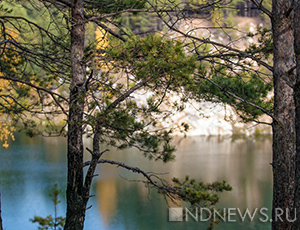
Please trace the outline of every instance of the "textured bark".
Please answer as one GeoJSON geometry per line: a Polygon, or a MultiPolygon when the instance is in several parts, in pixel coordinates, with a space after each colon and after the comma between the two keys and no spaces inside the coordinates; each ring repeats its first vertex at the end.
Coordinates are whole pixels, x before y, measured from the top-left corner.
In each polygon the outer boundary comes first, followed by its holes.
{"type": "Polygon", "coordinates": [[[292,229],[292,222],[288,220],[293,219],[291,215],[285,216],[292,211],[294,200],[295,160],[295,108],[293,96],[293,91],[294,77],[291,71],[294,65],[294,42],[292,24],[293,26],[293,13],[291,7],[292,0],[273,0],[272,13],[273,18],[272,23],[274,50],[274,110],[273,133],[273,160],[272,164],[273,168],[273,187],[272,226],[272,230],[285,230],[292,229]],[[284,214],[279,217],[278,215],[282,210],[284,214]]]}
{"type": "Polygon", "coordinates": [[[68,158],[68,170],[67,193],[67,206],[66,223],[64,229],[67,230],[82,230],[84,224],[86,205],[88,199],[84,191],[83,182],[83,117],[84,109],[85,87],[85,80],[86,76],[85,65],[83,64],[85,25],[83,14],[83,0],[72,0],[72,5],[71,9],[72,17],[71,40],[71,53],[72,75],[72,80],[70,88],[70,97],[68,123],[68,158]]]}
{"type": "Polygon", "coordinates": [[[294,48],[295,52],[296,64],[296,82],[294,88],[294,95],[296,115],[295,121],[296,135],[296,162],[295,185],[294,208],[295,211],[296,209],[296,220],[294,224],[294,230],[300,229],[300,2],[299,0],[295,0],[294,3],[294,43],[295,47],[294,48]]]}

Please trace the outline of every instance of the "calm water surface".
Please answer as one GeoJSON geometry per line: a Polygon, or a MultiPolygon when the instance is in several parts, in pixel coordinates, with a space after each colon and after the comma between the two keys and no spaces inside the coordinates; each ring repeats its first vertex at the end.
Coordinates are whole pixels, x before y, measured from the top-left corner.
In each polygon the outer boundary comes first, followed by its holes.
{"type": "MultiPolygon", "coordinates": [[[[104,158],[125,162],[130,165],[137,166],[146,171],[160,173],[167,180],[174,176],[184,178],[186,174],[200,181],[211,182],[218,180],[225,180],[233,187],[233,191],[221,194],[220,207],[239,208],[242,212],[247,208],[251,210],[264,207],[270,210],[266,213],[270,216],[272,197],[272,175],[270,163],[271,159],[271,138],[247,139],[249,140],[214,137],[189,137],[187,138],[176,138],[175,143],[177,147],[176,161],[166,164],[150,161],[143,157],[141,153],[132,149],[124,151],[112,151],[105,153],[104,158]]],[[[2,214],[5,230],[31,230],[37,229],[37,225],[28,221],[36,215],[45,217],[49,214],[53,215],[54,209],[48,194],[52,186],[57,183],[60,188],[65,189],[66,185],[66,149],[65,138],[46,138],[38,137],[30,139],[20,134],[8,149],[1,148],[0,174],[2,199],[2,214]]],[[[149,192],[143,184],[135,181],[142,178],[129,172],[111,165],[102,165],[97,167],[99,175],[92,186],[92,193],[96,196],[90,199],[91,208],[87,212],[84,230],[100,230],[105,229],[118,230],[126,229],[135,230],[170,229],[174,230],[181,229],[206,229],[206,223],[197,222],[191,219],[187,222],[168,222],[168,206],[164,198],[153,191],[149,192]]],[[[221,230],[233,230],[237,229],[250,230],[270,229],[270,223],[260,223],[258,214],[254,221],[240,221],[222,223],[214,229],[221,230]]],[[[65,195],[61,194],[58,215],[65,215],[65,195]]],[[[85,160],[89,160],[88,152],[85,160]]],[[[87,145],[91,144],[86,140],[87,145]]]]}

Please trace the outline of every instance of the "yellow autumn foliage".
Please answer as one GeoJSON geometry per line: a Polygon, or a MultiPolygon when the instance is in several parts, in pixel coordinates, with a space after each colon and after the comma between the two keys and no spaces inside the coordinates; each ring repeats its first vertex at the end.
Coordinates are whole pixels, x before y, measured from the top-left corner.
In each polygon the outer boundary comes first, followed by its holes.
{"type": "Polygon", "coordinates": [[[97,43],[97,47],[98,49],[102,49],[106,48],[108,44],[108,40],[106,35],[106,31],[105,30],[98,27],[95,32],[97,43]]]}
{"type": "Polygon", "coordinates": [[[4,148],[8,148],[9,146],[8,142],[9,140],[10,139],[14,141],[15,140],[14,135],[15,129],[12,125],[11,121],[0,121],[0,141],[4,144],[2,145],[4,148]]]}
{"type": "MultiPolygon", "coordinates": [[[[0,112],[0,140],[3,144],[1,145],[5,148],[8,148],[9,146],[8,142],[10,139],[14,141],[15,140],[14,136],[15,128],[12,123],[10,119],[7,116],[7,115],[0,112]]],[[[1,54],[0,61],[1,62],[19,63],[20,62],[20,58],[17,54],[12,55],[8,55],[4,48],[4,52],[1,54]]],[[[0,92],[7,95],[12,95],[7,90],[9,86],[8,81],[4,79],[0,79],[0,92]]],[[[5,97],[5,99],[1,99],[1,104],[7,108],[9,108],[13,103],[13,99],[9,97],[5,97]]],[[[8,28],[6,29],[10,36],[14,38],[17,37],[16,32],[8,28]]],[[[15,66],[11,64],[12,65],[9,65],[10,72],[16,72],[17,70],[15,66]]],[[[0,70],[0,76],[5,76],[5,73],[0,70]]]]}
{"type": "MultiPolygon", "coordinates": [[[[107,33],[104,29],[98,28],[95,31],[95,33],[97,44],[96,48],[99,49],[103,50],[107,47],[109,42],[108,43],[107,33]]],[[[97,61],[97,66],[103,71],[108,71],[109,69],[109,65],[103,60],[97,61]]],[[[102,54],[101,56],[100,54],[100,58],[104,59],[105,55],[106,54],[102,54]]]]}

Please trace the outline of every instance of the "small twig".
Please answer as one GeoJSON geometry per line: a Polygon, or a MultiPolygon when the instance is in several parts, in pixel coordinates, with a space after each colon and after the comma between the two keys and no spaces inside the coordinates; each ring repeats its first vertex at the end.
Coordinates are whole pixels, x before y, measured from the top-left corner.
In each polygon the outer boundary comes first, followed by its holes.
{"type": "Polygon", "coordinates": [[[86,210],[90,209],[92,206],[91,204],[90,206],[86,208],[86,210]]]}
{"type": "MultiPolygon", "coordinates": [[[[87,147],[86,146],[86,150],[89,152],[93,155],[95,154],[92,150],[87,147]]],[[[103,150],[105,151],[100,152],[100,156],[104,154],[106,152],[111,150],[107,149],[103,150]]],[[[84,166],[86,166],[85,164],[84,166]]]]}

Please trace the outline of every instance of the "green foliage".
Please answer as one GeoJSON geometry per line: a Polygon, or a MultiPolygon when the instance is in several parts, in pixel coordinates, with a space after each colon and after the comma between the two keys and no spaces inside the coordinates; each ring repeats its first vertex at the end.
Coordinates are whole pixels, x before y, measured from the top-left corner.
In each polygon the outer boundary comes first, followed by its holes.
{"type": "Polygon", "coordinates": [[[272,33],[271,29],[270,29],[266,27],[258,27],[257,31],[254,33],[249,32],[247,35],[248,37],[255,38],[257,41],[254,43],[249,45],[249,47],[244,51],[250,54],[259,59],[266,60],[272,58],[273,50],[273,42],[272,33]]]}
{"type": "MultiPolygon", "coordinates": [[[[161,160],[167,162],[175,157],[171,154],[176,150],[171,144],[170,134],[173,130],[168,128],[148,130],[147,126],[155,127],[157,122],[157,117],[166,117],[170,115],[170,111],[175,112],[182,109],[182,103],[176,101],[174,104],[168,103],[173,108],[168,111],[161,110],[161,104],[165,101],[166,94],[174,91],[181,92],[183,87],[189,84],[192,79],[192,75],[196,67],[196,57],[187,55],[183,42],[170,40],[154,34],[142,38],[138,36],[133,36],[126,42],[122,42],[111,39],[110,44],[106,50],[105,56],[107,64],[111,70],[106,74],[102,74],[99,81],[90,87],[91,92],[99,90],[101,93],[97,102],[93,101],[89,102],[89,109],[92,110],[100,104],[104,106],[102,112],[97,113],[97,120],[101,121],[102,134],[101,141],[106,142],[121,149],[134,146],[142,150],[149,159],[161,160]],[[130,98],[130,94],[116,104],[116,102],[134,88],[141,90],[153,92],[152,95],[146,98],[146,103],[138,104],[130,98]],[[119,76],[124,70],[131,75],[131,79],[123,79],[119,76]],[[106,82],[106,84],[101,84],[98,82],[106,82]]],[[[88,118],[91,127],[95,127],[95,120],[92,116],[88,118]]],[[[137,92],[133,89],[132,94],[137,92]]]]}
{"type": "Polygon", "coordinates": [[[34,223],[38,223],[40,226],[39,225],[38,230],[44,230],[53,229],[62,230],[65,222],[65,218],[59,217],[56,218],[56,222],[51,215],[50,217],[50,215],[45,218],[37,216],[34,217],[34,219],[29,220],[34,223]]]}
{"type": "Polygon", "coordinates": [[[141,80],[146,81],[150,85],[154,87],[167,85],[171,89],[175,89],[186,83],[190,78],[196,67],[196,57],[192,56],[186,55],[184,49],[184,45],[182,42],[169,40],[157,35],[150,35],[143,38],[137,36],[133,37],[125,43],[117,42],[117,44],[111,48],[109,48],[107,54],[109,58],[114,61],[113,64],[117,67],[118,65],[127,66],[132,70],[137,81],[141,80]]]}
{"type": "Polygon", "coordinates": [[[226,181],[210,183],[206,183],[200,182],[201,183],[196,183],[195,179],[190,179],[189,176],[185,176],[187,177],[182,181],[181,181],[177,178],[173,178],[173,182],[174,182],[176,186],[174,187],[182,189],[181,194],[180,194],[184,199],[186,201],[190,202],[192,205],[197,204],[205,207],[213,205],[215,205],[219,200],[217,193],[225,191],[231,191],[232,187],[226,183],[226,181]]]}
{"type": "Polygon", "coordinates": [[[103,135],[101,136],[100,141],[108,143],[110,145],[115,146],[119,149],[122,149],[130,147],[136,147],[142,151],[149,159],[160,160],[166,162],[174,159],[174,155],[172,154],[175,150],[174,146],[171,145],[171,139],[170,135],[171,131],[156,131],[152,133],[144,130],[145,126],[144,122],[137,122],[138,118],[125,109],[124,110],[116,109],[105,115],[98,115],[98,119],[99,119],[103,122],[102,131],[103,135]]]}
{"type": "MultiPolygon", "coordinates": [[[[176,188],[181,190],[179,197],[183,200],[191,204],[191,209],[198,208],[196,207],[206,208],[211,210],[215,209],[215,205],[219,202],[219,193],[226,191],[231,191],[232,187],[224,181],[220,182],[207,183],[199,182],[201,183],[196,183],[195,179],[190,179],[188,175],[184,180],[180,180],[177,178],[173,178],[173,182],[176,188]]],[[[212,229],[214,225],[220,223],[216,220],[212,216],[210,220],[210,225],[208,229],[212,229]]]]}
{"type": "MultiPolygon", "coordinates": [[[[193,40],[194,44],[197,48],[196,52],[199,58],[198,66],[197,70],[191,79],[185,87],[185,93],[191,97],[199,101],[207,101],[228,104],[235,108],[239,116],[246,122],[255,120],[259,120],[260,115],[273,113],[273,100],[271,94],[273,88],[272,83],[272,72],[260,63],[266,63],[271,66],[272,62],[273,43],[270,29],[259,27],[255,33],[248,33],[247,38],[252,38],[255,42],[251,43],[241,53],[232,51],[230,45],[218,48],[219,50],[211,46],[209,50],[204,45],[206,42],[193,40]],[[247,59],[245,54],[250,55],[247,59]],[[261,60],[257,62],[253,59],[261,60]]],[[[210,40],[206,40],[208,45],[210,44],[210,40]]]]}
{"type": "Polygon", "coordinates": [[[144,8],[146,1],[144,0],[139,1],[133,0],[93,0],[95,1],[90,1],[85,3],[85,8],[88,9],[88,13],[91,14],[104,14],[115,13],[119,11],[121,11],[125,9],[140,9],[144,8]]]}
{"type": "Polygon", "coordinates": [[[55,209],[55,216],[54,218],[50,215],[45,218],[44,217],[36,216],[32,219],[29,220],[34,223],[38,223],[40,226],[37,228],[40,230],[46,230],[50,229],[57,230],[62,230],[64,226],[65,222],[65,218],[61,217],[57,217],[57,206],[60,202],[60,200],[58,198],[59,194],[63,191],[57,188],[57,184],[56,184],[52,187],[51,191],[52,190],[49,194],[49,195],[52,199],[55,209]]]}
{"type": "Polygon", "coordinates": [[[272,89],[272,85],[267,79],[263,79],[254,72],[242,71],[235,75],[228,73],[227,68],[221,65],[212,67],[208,75],[210,74],[209,81],[200,77],[199,82],[201,83],[192,87],[192,89],[196,95],[196,99],[198,98],[214,102],[219,102],[231,105],[235,108],[242,119],[246,122],[257,118],[265,112],[250,104],[251,103],[262,108],[266,111],[272,112],[273,102],[273,98],[266,98],[272,89]],[[210,81],[214,81],[213,85],[210,81]]]}

